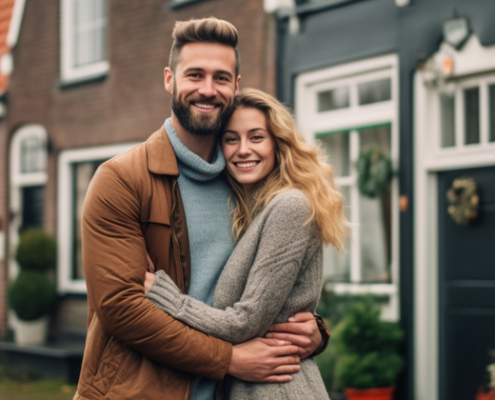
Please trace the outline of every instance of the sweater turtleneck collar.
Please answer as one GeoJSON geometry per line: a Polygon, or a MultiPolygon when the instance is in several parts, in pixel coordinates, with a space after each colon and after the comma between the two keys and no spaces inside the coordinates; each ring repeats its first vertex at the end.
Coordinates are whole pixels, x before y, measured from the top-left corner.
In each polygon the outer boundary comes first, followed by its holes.
{"type": "Polygon", "coordinates": [[[213,158],[212,163],[208,163],[196,154],[191,151],[182,141],[173,127],[171,123],[171,118],[167,118],[165,122],[164,126],[177,158],[178,162],[179,171],[191,179],[199,181],[207,181],[215,178],[225,169],[225,161],[219,144],[218,143],[213,158]]]}

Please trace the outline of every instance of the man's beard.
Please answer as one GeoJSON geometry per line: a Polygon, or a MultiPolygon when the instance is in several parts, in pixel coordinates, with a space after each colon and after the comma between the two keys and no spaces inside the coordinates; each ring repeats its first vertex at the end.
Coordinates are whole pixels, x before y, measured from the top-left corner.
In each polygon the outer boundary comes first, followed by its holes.
{"type": "MultiPolygon", "coordinates": [[[[193,135],[202,136],[216,135],[221,132],[232,115],[235,108],[233,102],[229,104],[221,104],[215,103],[215,105],[219,105],[219,111],[217,117],[212,119],[212,116],[208,114],[202,115],[193,115],[189,106],[190,102],[186,103],[180,100],[177,95],[175,84],[174,83],[172,101],[172,109],[176,118],[182,127],[193,135]]],[[[192,100],[195,102],[199,102],[203,101],[208,102],[212,102],[206,97],[202,96],[192,100]]]]}

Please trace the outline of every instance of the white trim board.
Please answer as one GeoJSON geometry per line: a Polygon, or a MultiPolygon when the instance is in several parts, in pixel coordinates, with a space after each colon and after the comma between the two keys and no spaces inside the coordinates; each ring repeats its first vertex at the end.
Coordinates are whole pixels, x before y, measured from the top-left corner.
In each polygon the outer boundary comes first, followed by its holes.
{"type": "MultiPolygon", "coordinates": [[[[438,89],[428,84],[431,80],[431,70],[418,70],[414,77],[414,190],[415,194],[414,205],[414,252],[415,256],[414,275],[414,384],[415,400],[430,400],[438,398],[439,365],[438,288],[438,214],[437,172],[442,171],[495,165],[495,146],[490,143],[480,143],[480,145],[464,145],[449,149],[439,149],[439,126],[438,89]]],[[[439,62],[446,56],[452,57],[454,64],[453,78],[458,79],[467,76],[495,71],[495,46],[482,48],[477,37],[473,35],[460,53],[445,43],[440,46],[439,51],[430,58],[429,63],[439,62]]],[[[485,78],[481,76],[474,79],[480,82],[485,78]]]]}
{"type": "Polygon", "coordinates": [[[64,151],[60,154],[58,164],[58,190],[57,197],[58,201],[57,232],[57,253],[58,289],[59,293],[87,293],[86,284],[84,280],[77,280],[71,279],[72,259],[73,224],[72,211],[73,200],[71,169],[71,165],[76,162],[108,159],[134,147],[138,142],[130,143],[64,151]]]}
{"type": "Polygon", "coordinates": [[[15,0],[12,15],[6,40],[7,45],[12,48],[16,46],[20,32],[22,24],[22,20],[24,12],[26,0],[15,0]]]}

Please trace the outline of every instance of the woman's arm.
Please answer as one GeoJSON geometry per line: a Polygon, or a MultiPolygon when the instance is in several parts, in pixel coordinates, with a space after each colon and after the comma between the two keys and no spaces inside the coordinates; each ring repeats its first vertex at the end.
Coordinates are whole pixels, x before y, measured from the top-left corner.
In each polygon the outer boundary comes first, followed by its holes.
{"type": "Polygon", "coordinates": [[[258,335],[264,334],[280,311],[293,287],[301,268],[302,260],[310,243],[318,233],[315,222],[305,224],[309,214],[308,200],[299,192],[281,194],[269,204],[260,228],[261,232],[255,260],[249,272],[247,283],[240,301],[223,310],[213,308],[183,294],[166,274],[158,272],[154,283],[146,295],[161,309],[190,326],[206,333],[234,343],[240,343],[258,335]]]}

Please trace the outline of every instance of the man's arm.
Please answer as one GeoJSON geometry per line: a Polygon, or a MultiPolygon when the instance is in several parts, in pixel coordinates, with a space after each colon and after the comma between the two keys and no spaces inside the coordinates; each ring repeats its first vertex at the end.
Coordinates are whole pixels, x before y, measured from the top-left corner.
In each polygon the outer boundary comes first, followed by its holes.
{"type": "Polygon", "coordinates": [[[143,280],[147,268],[146,257],[146,247],[140,224],[140,199],[135,190],[136,183],[132,182],[120,165],[113,160],[99,168],[89,188],[84,206],[82,228],[84,269],[88,290],[88,300],[99,321],[107,333],[115,337],[130,347],[150,358],[174,368],[216,379],[221,379],[229,367],[232,354],[232,345],[194,330],[159,310],[148,300],[144,297],[143,280]]]}

